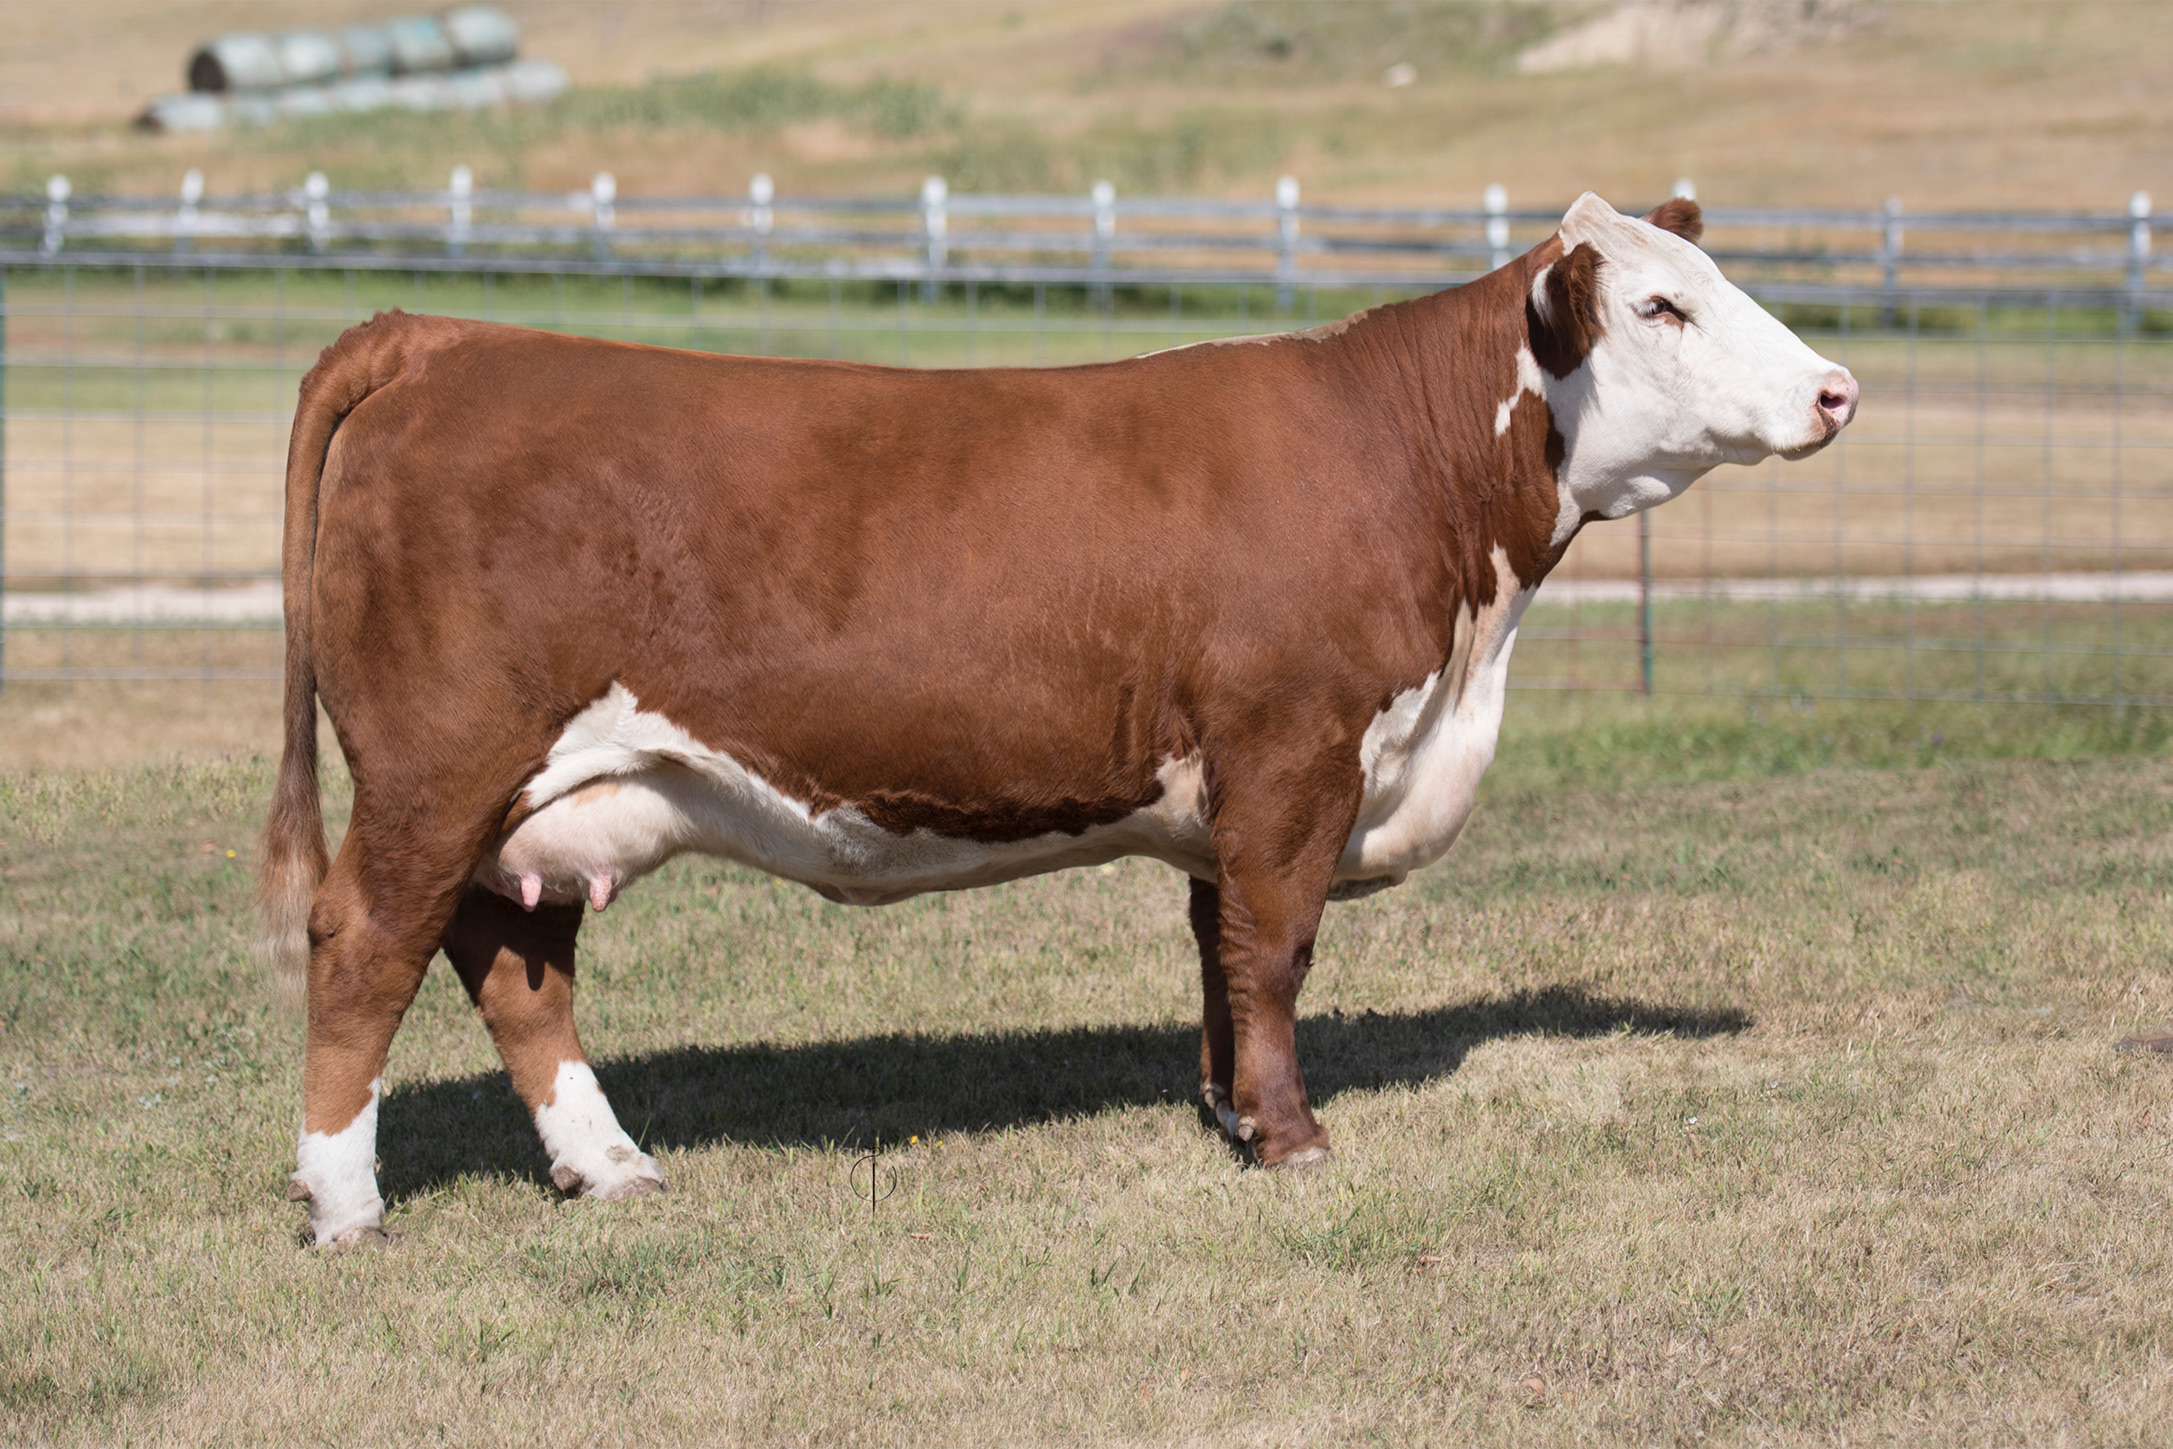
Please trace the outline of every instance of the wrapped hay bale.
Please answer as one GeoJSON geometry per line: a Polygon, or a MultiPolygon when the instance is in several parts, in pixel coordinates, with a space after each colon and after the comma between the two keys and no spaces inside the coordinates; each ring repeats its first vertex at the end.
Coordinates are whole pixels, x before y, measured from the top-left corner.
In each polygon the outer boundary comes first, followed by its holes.
{"type": "Polygon", "coordinates": [[[233,124],[264,124],[281,118],[364,112],[393,106],[421,112],[481,108],[513,101],[547,101],[564,91],[568,81],[561,68],[547,61],[518,59],[519,33],[515,20],[495,6],[470,3],[433,15],[401,17],[374,25],[351,25],[336,31],[236,32],[207,41],[191,55],[187,68],[190,93],[156,100],[136,119],[140,128],[162,132],[202,132],[233,124]]]}

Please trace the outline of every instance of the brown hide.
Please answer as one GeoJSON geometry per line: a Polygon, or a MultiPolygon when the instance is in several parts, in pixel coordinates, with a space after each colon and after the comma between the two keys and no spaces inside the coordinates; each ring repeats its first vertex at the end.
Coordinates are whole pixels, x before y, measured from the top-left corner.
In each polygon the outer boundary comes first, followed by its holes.
{"type": "MultiPolygon", "coordinates": [[[[1549,567],[1556,506],[1544,403],[1527,395],[1498,439],[1494,411],[1514,391],[1525,309],[1516,267],[1461,290],[1376,310],[1340,330],[1071,369],[914,372],[831,363],[725,358],[389,314],[341,342],[321,371],[363,344],[397,350],[402,367],[340,426],[325,475],[313,605],[319,690],[363,776],[437,747],[448,715],[489,714],[489,753],[460,772],[492,775],[505,809],[565,722],[613,683],[818,812],[849,801],[885,827],[1004,841],[1110,822],[1156,799],[1158,763],[1203,745],[1210,760],[1272,738],[1304,751],[1354,747],[1374,712],[1443,665],[1458,604],[1492,600],[1496,544],[1525,584],[1549,567]]],[[[1557,373],[1588,328],[1549,333],[1546,360],[1557,373]]]]}

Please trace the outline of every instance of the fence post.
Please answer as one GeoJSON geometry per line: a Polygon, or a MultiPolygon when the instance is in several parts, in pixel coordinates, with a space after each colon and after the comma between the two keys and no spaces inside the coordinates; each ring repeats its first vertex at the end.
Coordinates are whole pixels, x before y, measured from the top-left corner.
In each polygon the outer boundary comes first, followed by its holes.
{"type": "Polygon", "coordinates": [[[306,200],[306,221],[310,246],[315,251],[322,251],[328,238],[329,228],[329,182],[322,171],[311,171],[305,179],[304,189],[306,200]]]}
{"type": "Polygon", "coordinates": [[[179,196],[180,200],[175,221],[175,235],[173,249],[177,252],[187,252],[193,249],[193,236],[198,220],[198,207],[204,193],[204,177],[201,169],[191,168],[183,176],[179,196]]]}
{"type": "Polygon", "coordinates": [[[933,274],[944,266],[947,260],[946,236],[947,232],[947,182],[941,176],[931,176],[924,179],[921,190],[921,201],[924,231],[924,276],[921,292],[923,303],[932,303],[938,298],[939,284],[933,274]]]}
{"type": "MultiPolygon", "coordinates": [[[[1110,265],[1109,242],[1115,231],[1114,185],[1106,180],[1098,180],[1093,185],[1090,193],[1094,209],[1093,215],[1092,268],[1097,275],[1106,278],[1110,265]]],[[[1102,280],[1094,289],[1094,302],[1106,308],[1113,303],[1113,292],[1108,280],[1102,280]]]]}
{"type": "Polygon", "coordinates": [[[615,208],[616,184],[614,175],[609,172],[599,172],[593,177],[590,192],[590,199],[594,232],[593,249],[598,260],[606,258],[610,251],[608,235],[615,227],[615,208]]]}
{"type": "Polygon", "coordinates": [[[1638,633],[1641,691],[1648,699],[1653,692],[1654,676],[1654,659],[1652,613],[1652,587],[1650,549],[1650,511],[1641,511],[1638,516],[1639,560],[1639,612],[1638,633]]]}
{"type": "Polygon", "coordinates": [[[1297,209],[1300,197],[1300,185],[1296,178],[1288,175],[1279,178],[1276,188],[1276,202],[1279,210],[1278,307],[1287,312],[1293,305],[1300,220],[1297,209]]]}
{"type": "Polygon", "coordinates": [[[2128,269],[2129,305],[2124,323],[2130,334],[2140,331],[2152,244],[2150,219],[2152,203],[2149,193],[2138,190],[2130,196],[2128,208],[2130,219],[2128,269]]]}
{"type": "Polygon", "coordinates": [[[71,194],[71,183],[65,175],[57,174],[49,177],[46,189],[48,202],[45,214],[45,228],[40,249],[48,254],[57,253],[65,245],[65,227],[69,214],[67,202],[71,194]]]}
{"type": "Polygon", "coordinates": [[[750,180],[748,193],[751,206],[748,219],[753,235],[750,254],[757,270],[766,270],[768,263],[768,239],[773,227],[772,202],[774,198],[774,182],[767,173],[756,173],[750,180]]]}
{"type": "Polygon", "coordinates": [[[1904,240],[1904,230],[1902,222],[1903,203],[1899,195],[1889,195],[1883,206],[1883,225],[1880,254],[1885,301],[1884,324],[1890,327],[1896,324],[1896,295],[1898,288],[1898,272],[1904,240]]]}
{"type": "Polygon", "coordinates": [[[7,269],[4,263],[0,263],[0,691],[4,691],[7,676],[5,655],[6,635],[5,607],[7,578],[6,557],[6,431],[8,419],[6,384],[8,306],[6,293],[7,269]]]}
{"type": "Polygon", "coordinates": [[[473,174],[471,168],[464,164],[454,167],[449,176],[449,225],[447,237],[448,250],[453,257],[463,255],[470,231],[472,219],[473,174]]]}
{"type": "Polygon", "coordinates": [[[1498,184],[1490,184],[1483,192],[1483,203],[1487,218],[1485,225],[1485,239],[1491,250],[1489,269],[1498,269],[1506,264],[1511,257],[1508,250],[1509,230],[1507,215],[1507,196],[1505,188],[1498,184]]]}

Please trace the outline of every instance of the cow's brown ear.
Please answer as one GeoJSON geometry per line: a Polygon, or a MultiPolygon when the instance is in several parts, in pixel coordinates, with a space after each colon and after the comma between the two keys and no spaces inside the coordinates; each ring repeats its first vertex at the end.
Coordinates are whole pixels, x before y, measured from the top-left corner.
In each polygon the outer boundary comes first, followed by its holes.
{"type": "Polygon", "coordinates": [[[1704,228],[1701,209],[1697,202],[1688,198],[1676,197],[1669,200],[1643,217],[1646,222],[1695,244],[1701,240],[1704,228]]]}
{"type": "Polygon", "coordinates": [[[1589,354],[1603,328],[1600,315],[1600,272],[1604,260],[1589,243],[1581,243],[1545,269],[1526,302],[1527,322],[1533,358],[1558,380],[1578,368],[1589,354]]]}

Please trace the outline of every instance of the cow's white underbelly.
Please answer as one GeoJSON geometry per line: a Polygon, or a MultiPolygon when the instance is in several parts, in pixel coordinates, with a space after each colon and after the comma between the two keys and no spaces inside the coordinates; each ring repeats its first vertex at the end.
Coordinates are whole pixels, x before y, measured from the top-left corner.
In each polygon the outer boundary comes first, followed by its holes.
{"type": "MultiPolygon", "coordinates": [[[[1206,880],[1215,872],[1198,755],[1166,758],[1157,774],[1164,791],[1156,803],[1109,825],[1004,843],[973,842],[919,830],[901,836],[848,805],[816,813],[657,712],[645,711],[624,685],[616,685],[571,722],[525,793],[536,809],[477,867],[477,881],[514,899],[605,904],[629,883],[686,850],[732,859],[856,904],[883,904],[927,891],[967,888],[1136,854],[1156,858],[1206,880]]],[[[1374,883],[1390,885],[1447,850],[1468,817],[1499,728],[1510,646],[1527,594],[1457,620],[1455,652],[1445,669],[1390,703],[1364,736],[1365,801],[1337,871],[1338,894],[1361,894],[1374,883]]]]}
{"type": "Polygon", "coordinates": [[[1112,824],[1077,834],[1054,833],[1008,843],[979,843],[919,830],[903,835],[886,830],[850,804],[816,813],[729,757],[704,745],[662,714],[643,710],[618,683],[572,722],[525,793],[538,806],[477,869],[476,880],[513,898],[607,901],[628,883],[685,850],[736,860],[856,904],[883,904],[927,891],[966,888],[1129,855],[1155,856],[1190,872],[1212,875],[1198,757],[1166,760],[1158,774],[1164,793],[1155,804],[1112,824]]]}

